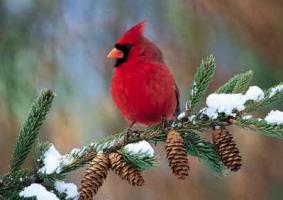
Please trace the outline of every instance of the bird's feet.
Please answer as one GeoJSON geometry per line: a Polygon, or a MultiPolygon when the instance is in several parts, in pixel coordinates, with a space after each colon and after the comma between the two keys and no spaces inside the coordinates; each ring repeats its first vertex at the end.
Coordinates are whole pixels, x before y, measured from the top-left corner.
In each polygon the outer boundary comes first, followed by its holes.
{"type": "Polygon", "coordinates": [[[135,122],[131,123],[124,134],[124,143],[127,144],[130,136],[138,133],[138,131],[132,130],[132,126],[133,127],[135,123],[133,123],[135,122]]]}
{"type": "Polygon", "coordinates": [[[167,119],[164,117],[162,117],[161,124],[161,131],[163,132],[165,129],[167,125],[167,119]]]}
{"type": "Polygon", "coordinates": [[[127,129],[125,133],[124,134],[124,143],[127,144],[132,131],[131,129],[127,129]]]}

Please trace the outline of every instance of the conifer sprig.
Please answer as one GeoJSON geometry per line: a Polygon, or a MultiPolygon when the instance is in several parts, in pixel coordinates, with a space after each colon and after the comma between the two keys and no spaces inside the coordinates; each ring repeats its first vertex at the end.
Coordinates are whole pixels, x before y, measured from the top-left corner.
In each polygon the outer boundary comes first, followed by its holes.
{"type": "Polygon", "coordinates": [[[195,74],[194,79],[192,83],[191,89],[188,100],[186,105],[188,112],[192,112],[196,105],[202,98],[206,91],[207,91],[209,83],[211,82],[213,74],[214,74],[216,66],[215,61],[215,59],[213,55],[208,56],[205,60],[202,60],[200,65],[195,74]]]}
{"type": "Polygon", "coordinates": [[[279,139],[283,139],[283,125],[274,125],[270,124],[264,120],[262,119],[244,119],[240,118],[235,121],[235,125],[245,128],[255,131],[260,134],[267,136],[272,137],[279,139]]]}
{"type": "Polygon", "coordinates": [[[251,70],[244,73],[235,75],[234,77],[229,80],[221,87],[215,92],[217,93],[241,93],[245,91],[248,88],[249,84],[253,77],[253,70],[252,72],[251,70]]]}
{"type": "Polygon", "coordinates": [[[183,134],[183,135],[188,154],[189,154],[198,158],[204,164],[209,168],[212,173],[218,176],[219,176],[223,175],[225,168],[223,164],[212,143],[208,142],[203,139],[196,133],[192,131],[183,134]]]}
{"type": "Polygon", "coordinates": [[[145,155],[144,153],[132,154],[129,152],[124,148],[122,148],[121,151],[119,151],[123,156],[127,163],[129,163],[133,166],[139,171],[142,171],[150,169],[158,165],[157,158],[154,154],[154,156],[145,155]]]}
{"type": "Polygon", "coordinates": [[[31,148],[35,141],[38,137],[39,131],[44,121],[53,101],[54,97],[54,93],[50,90],[43,90],[40,94],[39,96],[34,102],[21,129],[16,142],[12,156],[11,163],[11,170],[14,171],[18,170],[23,163],[31,149],[31,148]]]}
{"type": "Polygon", "coordinates": [[[249,113],[261,110],[269,106],[271,106],[280,101],[282,101],[283,97],[283,83],[281,83],[276,86],[270,88],[264,92],[264,97],[261,101],[257,102],[249,102],[246,106],[245,112],[248,113],[249,113]]]}

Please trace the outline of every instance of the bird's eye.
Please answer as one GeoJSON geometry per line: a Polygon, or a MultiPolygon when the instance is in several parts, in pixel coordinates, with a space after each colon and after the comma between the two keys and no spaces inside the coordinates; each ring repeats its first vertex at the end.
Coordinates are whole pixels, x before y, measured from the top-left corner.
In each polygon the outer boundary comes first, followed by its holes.
{"type": "Polygon", "coordinates": [[[125,48],[129,50],[130,48],[131,50],[132,46],[131,44],[127,44],[126,43],[125,48]]]}

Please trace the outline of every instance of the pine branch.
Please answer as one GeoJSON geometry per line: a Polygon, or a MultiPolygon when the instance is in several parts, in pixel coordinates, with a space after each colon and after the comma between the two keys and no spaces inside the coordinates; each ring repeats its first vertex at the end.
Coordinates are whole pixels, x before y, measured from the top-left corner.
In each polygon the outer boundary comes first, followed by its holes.
{"type": "Polygon", "coordinates": [[[25,171],[19,171],[11,172],[4,176],[1,180],[2,184],[3,183],[0,187],[0,195],[2,195],[8,199],[11,197],[11,191],[15,192],[18,194],[21,189],[22,189],[23,185],[27,185],[32,182],[36,180],[35,176],[33,175],[32,171],[27,171],[27,170],[25,171]]]}
{"type": "MultiPolygon", "coordinates": [[[[67,155],[67,157],[73,157],[75,161],[67,165],[62,165],[62,173],[67,173],[85,165],[88,161],[93,159],[98,151],[105,151],[109,153],[119,150],[122,147],[129,143],[133,143],[139,141],[144,140],[156,142],[165,142],[167,133],[166,132],[167,128],[163,133],[160,128],[161,127],[151,127],[142,131],[138,132],[139,136],[138,138],[134,136],[129,136],[128,143],[124,143],[123,137],[121,137],[121,133],[110,137],[100,142],[84,147],[80,150],[79,150],[74,154],[67,155]],[[114,139],[117,143],[108,143],[109,140],[114,139]],[[118,139],[119,137],[121,142],[120,144],[118,139]],[[153,131],[156,134],[152,134],[153,131]],[[85,155],[86,159],[83,159],[85,155]]],[[[181,133],[187,143],[188,152],[189,154],[198,158],[206,164],[213,173],[219,175],[222,173],[223,167],[215,150],[212,144],[203,140],[197,135],[193,133],[191,129],[181,127],[180,129],[174,128],[181,133]]],[[[154,166],[156,163],[154,158],[147,158],[149,157],[142,158],[142,155],[138,156],[128,156],[122,149],[122,152],[125,157],[125,159],[131,162],[136,166],[139,166],[140,170],[145,170],[145,168],[154,166]]]]}
{"type": "Polygon", "coordinates": [[[40,96],[36,99],[32,105],[31,109],[21,129],[12,155],[11,164],[11,170],[14,171],[18,170],[23,163],[31,149],[32,146],[35,140],[37,139],[40,127],[41,127],[46,117],[47,113],[51,106],[52,102],[54,98],[54,93],[49,90],[45,90],[41,92],[40,96]]]}
{"type": "Polygon", "coordinates": [[[225,168],[221,160],[214,147],[214,145],[202,139],[199,135],[192,131],[189,132],[184,134],[183,134],[188,154],[189,154],[198,158],[211,170],[211,172],[218,176],[223,175],[223,172],[225,168]]]}
{"type": "Polygon", "coordinates": [[[51,144],[48,142],[44,142],[41,141],[37,142],[34,154],[34,163],[36,162],[39,168],[41,166],[42,162],[43,154],[50,148],[51,144]]]}
{"type": "Polygon", "coordinates": [[[146,156],[142,153],[134,154],[129,153],[128,151],[123,148],[119,151],[123,156],[127,163],[129,163],[133,166],[139,171],[142,171],[150,169],[156,166],[157,166],[156,156],[146,156]]]}
{"type": "Polygon", "coordinates": [[[240,126],[244,128],[247,128],[251,130],[255,131],[260,134],[267,136],[272,137],[279,139],[283,139],[283,125],[272,125],[265,121],[266,120],[252,119],[242,119],[240,118],[235,121],[234,120],[235,125],[240,126]]]}
{"type": "Polygon", "coordinates": [[[194,77],[193,84],[192,82],[192,87],[190,93],[186,107],[189,112],[193,111],[193,110],[198,102],[199,102],[207,90],[208,88],[209,83],[210,83],[216,67],[215,60],[215,58],[211,55],[204,60],[203,59],[194,77]]]}
{"type": "MultiPolygon", "coordinates": [[[[83,166],[93,159],[94,159],[98,151],[107,151],[107,153],[113,152],[121,148],[125,145],[127,145],[123,142],[125,142],[123,135],[123,133],[117,133],[119,134],[112,135],[105,138],[98,142],[92,143],[79,149],[76,149],[76,151],[73,151],[66,155],[64,156],[71,162],[67,163],[62,163],[60,172],[61,174],[65,174],[71,171],[73,171],[83,166]]],[[[131,136],[128,141],[133,142],[138,141],[133,139],[131,136]]]]}
{"type": "Polygon", "coordinates": [[[283,99],[283,83],[280,83],[280,84],[274,87],[272,87],[265,91],[265,95],[264,99],[258,102],[249,102],[246,106],[245,112],[248,113],[261,110],[262,109],[268,106],[271,106],[283,99]]]}
{"type": "Polygon", "coordinates": [[[235,86],[233,90],[233,93],[241,93],[245,91],[248,87],[253,77],[253,71],[249,71],[245,73],[240,76],[238,81],[237,81],[235,86]]]}
{"type": "Polygon", "coordinates": [[[249,84],[253,77],[253,71],[250,70],[245,73],[240,74],[236,75],[228,81],[215,92],[217,93],[241,93],[245,91],[248,88],[249,84]]]}

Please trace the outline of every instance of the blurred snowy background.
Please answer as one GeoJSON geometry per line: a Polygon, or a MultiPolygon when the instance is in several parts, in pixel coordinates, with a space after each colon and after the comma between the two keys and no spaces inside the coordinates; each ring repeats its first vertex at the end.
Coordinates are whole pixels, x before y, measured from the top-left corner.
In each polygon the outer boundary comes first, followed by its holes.
{"type": "MultiPolygon", "coordinates": [[[[106,0],[63,0],[59,1],[53,0],[0,0],[0,7],[0,173],[7,171],[13,144],[22,121],[30,106],[32,100],[42,88],[51,88],[58,94],[41,134],[42,139],[51,141],[62,154],[72,149],[124,129],[127,125],[114,106],[109,93],[109,83],[112,72],[113,63],[106,59],[107,52],[113,47],[116,38],[128,28],[143,19],[147,20],[146,35],[162,49],[165,59],[175,76],[184,102],[189,88],[193,73],[203,57],[211,53],[216,56],[217,72],[210,90],[215,89],[236,73],[251,69],[255,71],[255,78],[253,83],[263,88],[269,87],[283,79],[283,2],[279,0],[215,1],[172,0],[144,1],[118,0],[114,1],[106,0]]],[[[160,199],[164,200],[213,199],[283,199],[283,193],[283,158],[283,142],[239,130],[234,128],[233,132],[242,154],[244,166],[241,171],[220,179],[213,176],[195,158],[190,158],[191,168],[191,176],[185,181],[178,181],[171,173],[164,156],[163,146],[155,147],[161,154],[159,167],[145,173],[146,186],[141,188],[133,188],[112,173],[97,195],[97,199],[124,200],[160,199]]],[[[78,183],[81,175],[81,171],[72,175],[70,179],[78,183]]],[[[283,104],[277,107],[282,110],[283,104]]]]}

